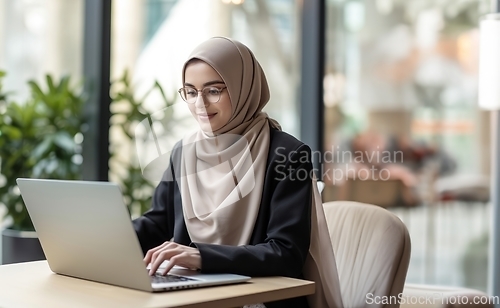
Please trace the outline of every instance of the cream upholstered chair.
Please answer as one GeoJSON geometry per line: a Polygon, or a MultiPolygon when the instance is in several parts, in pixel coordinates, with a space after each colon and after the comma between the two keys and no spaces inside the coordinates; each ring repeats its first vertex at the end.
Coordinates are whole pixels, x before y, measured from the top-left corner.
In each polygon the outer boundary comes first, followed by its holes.
{"type": "Polygon", "coordinates": [[[400,219],[388,211],[378,206],[348,201],[335,201],[324,204],[325,215],[335,255],[344,307],[399,307],[398,295],[403,292],[407,272],[409,264],[411,244],[409,235],[406,227],[400,219]]]}

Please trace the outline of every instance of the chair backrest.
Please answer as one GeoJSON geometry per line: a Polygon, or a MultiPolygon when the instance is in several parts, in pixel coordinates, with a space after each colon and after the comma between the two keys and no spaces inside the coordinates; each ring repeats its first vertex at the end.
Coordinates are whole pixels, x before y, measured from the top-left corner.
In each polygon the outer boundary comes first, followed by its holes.
{"type": "Polygon", "coordinates": [[[348,201],[336,201],[323,204],[333,249],[335,254],[343,303],[345,307],[399,307],[398,296],[403,290],[410,258],[411,243],[407,228],[399,218],[385,209],[378,206],[348,201]],[[389,304],[383,304],[381,296],[385,296],[389,304]]]}

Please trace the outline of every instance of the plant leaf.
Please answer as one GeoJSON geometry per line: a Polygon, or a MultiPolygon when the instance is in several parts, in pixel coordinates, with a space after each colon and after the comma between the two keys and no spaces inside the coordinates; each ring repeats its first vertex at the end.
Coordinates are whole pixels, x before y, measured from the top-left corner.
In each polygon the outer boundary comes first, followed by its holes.
{"type": "Polygon", "coordinates": [[[43,141],[36,146],[32,153],[31,157],[36,160],[40,160],[41,158],[46,157],[49,152],[50,151],[53,144],[54,135],[49,135],[45,137],[43,141]]]}
{"type": "Polygon", "coordinates": [[[75,148],[75,144],[74,140],[67,131],[61,131],[57,133],[56,133],[54,137],[54,143],[61,148],[67,152],[73,152],[75,148]]]}

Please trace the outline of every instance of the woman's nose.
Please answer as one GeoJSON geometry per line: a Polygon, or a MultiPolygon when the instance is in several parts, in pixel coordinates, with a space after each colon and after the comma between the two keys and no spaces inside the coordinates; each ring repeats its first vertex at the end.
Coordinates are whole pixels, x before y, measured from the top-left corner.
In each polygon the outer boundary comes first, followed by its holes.
{"type": "Polygon", "coordinates": [[[206,107],[206,103],[205,103],[203,95],[200,93],[199,92],[195,102],[195,107],[199,108],[206,107]]]}

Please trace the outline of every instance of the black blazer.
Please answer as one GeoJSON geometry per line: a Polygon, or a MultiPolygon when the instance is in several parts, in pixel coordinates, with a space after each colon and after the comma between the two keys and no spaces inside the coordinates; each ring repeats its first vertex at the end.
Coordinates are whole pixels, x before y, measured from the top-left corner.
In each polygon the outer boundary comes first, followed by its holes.
{"type": "MultiPolygon", "coordinates": [[[[310,243],[311,201],[312,186],[311,175],[312,169],[310,148],[287,133],[270,128],[270,144],[260,208],[249,245],[234,246],[199,243],[192,243],[184,221],[180,191],[174,175],[179,173],[180,150],[178,146],[172,153],[170,169],[165,172],[164,180],[157,187],[153,197],[152,208],[141,217],[133,221],[134,226],[144,253],[168,240],[181,244],[195,246],[199,249],[202,263],[201,273],[231,273],[252,276],[286,276],[296,278],[303,278],[302,271],[308,252],[310,243]]],[[[269,308],[278,307],[309,307],[305,297],[301,297],[264,304],[269,308]]]]}

